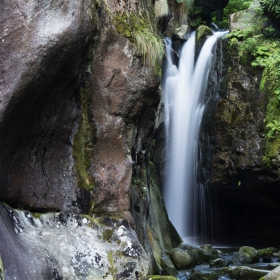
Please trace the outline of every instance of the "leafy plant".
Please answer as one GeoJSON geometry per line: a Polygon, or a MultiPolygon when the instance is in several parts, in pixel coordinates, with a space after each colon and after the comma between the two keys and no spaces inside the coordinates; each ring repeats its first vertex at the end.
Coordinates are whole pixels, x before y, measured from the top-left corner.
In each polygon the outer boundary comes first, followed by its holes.
{"type": "Polygon", "coordinates": [[[280,18],[280,4],[279,0],[259,0],[260,4],[263,9],[264,10],[268,11],[274,14],[276,18],[280,18]]]}
{"type": "MultiPolygon", "coordinates": [[[[280,157],[279,153],[280,149],[280,42],[272,36],[266,36],[263,30],[260,25],[253,26],[255,27],[242,30],[234,30],[228,37],[228,47],[230,54],[237,55],[240,64],[246,67],[250,62],[253,67],[263,69],[261,82],[260,83],[260,90],[266,92],[268,99],[266,111],[264,140],[266,141],[266,147],[265,154],[263,158],[263,161],[268,167],[279,161],[280,163],[280,157]]],[[[272,26],[268,29],[270,34],[277,32],[272,26]]]]}

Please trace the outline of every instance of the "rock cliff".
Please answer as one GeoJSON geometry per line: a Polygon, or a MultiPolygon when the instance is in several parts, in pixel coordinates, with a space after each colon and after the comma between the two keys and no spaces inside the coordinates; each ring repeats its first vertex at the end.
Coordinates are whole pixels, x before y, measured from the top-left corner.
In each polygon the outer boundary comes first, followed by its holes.
{"type": "Polygon", "coordinates": [[[0,213],[2,218],[0,252],[2,257],[6,279],[108,279],[145,279],[147,273],[164,271],[159,264],[165,248],[172,249],[168,217],[164,216],[160,228],[158,218],[165,209],[154,175],[150,175],[147,153],[151,142],[156,111],[159,100],[160,67],[163,45],[157,33],[157,19],[154,14],[154,5],[145,1],[131,1],[123,2],[82,0],[74,1],[36,1],[31,3],[3,0],[0,4],[0,74],[0,200],[12,207],[25,210],[14,210],[3,203],[0,213]],[[159,52],[150,60],[142,44],[150,42],[139,34],[139,29],[159,46],[159,52]],[[59,250],[62,238],[70,247],[62,254],[59,250]],[[34,266],[27,267],[25,263],[34,261],[34,266]],[[133,172],[136,183],[131,183],[133,172]],[[151,203],[155,209],[150,213],[151,203]],[[29,252],[22,258],[23,251],[29,252]],[[155,208],[159,200],[159,209],[155,208]]]}
{"type": "MultiPolygon", "coordinates": [[[[205,153],[211,156],[203,159],[201,176],[200,180],[205,184],[209,184],[216,199],[213,203],[219,214],[221,221],[215,225],[214,239],[219,240],[224,243],[240,245],[241,244],[249,244],[257,246],[265,246],[269,244],[279,245],[278,235],[279,231],[279,209],[277,205],[277,198],[279,194],[279,175],[278,160],[274,159],[269,166],[265,160],[267,145],[265,122],[269,97],[269,91],[261,88],[263,69],[251,65],[253,57],[240,57],[240,52],[233,47],[232,41],[228,38],[223,44],[223,69],[222,73],[213,77],[224,77],[221,81],[217,90],[219,97],[210,100],[203,123],[204,133],[201,139],[205,153]],[[223,225],[219,228],[218,224],[223,225]]],[[[268,24],[252,10],[246,10],[230,16],[231,31],[251,28],[250,24],[256,19],[263,28],[268,24]]],[[[239,46],[244,42],[240,41],[239,46]]]]}

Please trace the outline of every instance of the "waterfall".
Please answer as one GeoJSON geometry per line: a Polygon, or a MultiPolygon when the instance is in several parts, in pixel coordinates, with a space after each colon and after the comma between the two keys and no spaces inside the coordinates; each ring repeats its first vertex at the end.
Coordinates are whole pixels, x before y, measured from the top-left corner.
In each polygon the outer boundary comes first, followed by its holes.
{"type": "Polygon", "coordinates": [[[198,136],[205,105],[204,102],[204,95],[207,84],[208,75],[210,67],[212,54],[212,49],[217,39],[228,32],[216,32],[206,40],[195,64],[195,32],[193,32],[188,40],[183,46],[181,54],[178,68],[175,66],[172,48],[172,43],[170,39],[165,39],[166,47],[166,57],[163,86],[163,99],[165,112],[165,116],[167,147],[166,146],[167,153],[166,176],[163,194],[168,212],[169,218],[179,233],[186,242],[195,244],[198,243],[198,209],[199,204],[205,204],[205,197],[201,195],[208,192],[203,192],[201,188],[197,183],[197,177],[196,173],[197,165],[198,141],[198,136]]]}

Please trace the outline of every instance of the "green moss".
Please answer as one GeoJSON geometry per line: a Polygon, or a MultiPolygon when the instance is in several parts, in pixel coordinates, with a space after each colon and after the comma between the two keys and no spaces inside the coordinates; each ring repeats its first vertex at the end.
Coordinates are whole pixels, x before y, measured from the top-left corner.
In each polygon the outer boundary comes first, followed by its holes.
{"type": "Polygon", "coordinates": [[[108,230],[104,230],[102,234],[103,239],[108,242],[111,242],[111,239],[113,235],[113,230],[111,229],[106,229],[108,230]]]}
{"type": "Polygon", "coordinates": [[[130,40],[136,47],[143,56],[145,62],[150,68],[154,69],[155,74],[160,74],[161,68],[161,60],[163,56],[164,52],[164,45],[161,38],[157,35],[147,15],[142,14],[130,13],[120,13],[116,15],[114,20],[116,29],[119,33],[130,40]]]}
{"type": "Polygon", "coordinates": [[[30,212],[30,214],[34,217],[32,218],[40,219],[42,217],[43,213],[35,212],[30,212]]]}
{"type": "Polygon", "coordinates": [[[262,70],[262,78],[260,84],[260,90],[266,93],[268,101],[266,109],[265,127],[264,136],[266,147],[262,162],[269,168],[276,168],[280,167],[280,43],[278,39],[264,36],[258,23],[254,27],[250,27],[244,30],[234,30],[228,37],[229,39],[227,43],[228,45],[229,56],[237,56],[238,62],[246,68],[250,67],[250,71],[254,70],[254,68],[258,71],[262,70]]]}
{"type": "Polygon", "coordinates": [[[5,280],[5,272],[2,260],[1,255],[0,257],[0,280],[5,280]]]}
{"type": "Polygon", "coordinates": [[[89,174],[88,170],[90,166],[91,159],[93,152],[93,147],[94,131],[92,122],[90,118],[89,107],[89,100],[90,94],[87,89],[80,89],[80,97],[81,109],[79,127],[77,132],[74,137],[73,150],[73,154],[75,161],[75,167],[77,176],[78,186],[88,190],[92,190],[94,186],[94,182],[92,177],[89,174]]]}
{"type": "Polygon", "coordinates": [[[199,26],[197,30],[196,37],[197,42],[199,42],[204,38],[207,36],[214,34],[213,33],[212,31],[208,26],[202,25],[200,26],[199,26]]]}
{"type": "Polygon", "coordinates": [[[109,262],[110,266],[109,268],[108,266],[108,270],[109,272],[114,278],[115,279],[114,275],[117,274],[118,271],[117,270],[114,266],[114,262],[113,253],[112,251],[109,251],[107,255],[107,258],[109,262]]]}
{"type": "Polygon", "coordinates": [[[147,278],[147,280],[176,280],[179,279],[173,276],[169,276],[155,275],[148,275],[147,278]]]}

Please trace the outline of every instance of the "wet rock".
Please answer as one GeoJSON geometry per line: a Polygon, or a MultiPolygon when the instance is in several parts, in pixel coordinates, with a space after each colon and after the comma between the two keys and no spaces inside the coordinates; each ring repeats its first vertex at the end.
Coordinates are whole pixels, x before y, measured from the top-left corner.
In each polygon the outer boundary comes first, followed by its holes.
{"type": "Polygon", "coordinates": [[[204,263],[209,261],[215,259],[215,256],[208,252],[208,251],[193,245],[190,245],[183,242],[183,243],[180,244],[179,247],[180,248],[184,250],[189,250],[193,252],[198,257],[195,257],[195,258],[198,262],[200,258],[201,262],[205,262],[204,263]]]}
{"type": "Polygon", "coordinates": [[[177,278],[173,276],[169,276],[157,275],[148,275],[147,278],[147,280],[176,280],[177,278]]]}
{"type": "Polygon", "coordinates": [[[213,272],[211,273],[203,273],[195,269],[194,269],[192,270],[191,270],[189,274],[189,278],[187,279],[196,280],[217,280],[218,278],[217,274],[213,272]]]}
{"type": "Polygon", "coordinates": [[[82,278],[87,279],[102,279],[108,277],[119,279],[135,279],[135,274],[140,279],[145,280],[148,272],[149,265],[147,256],[137,239],[129,229],[123,225],[123,220],[106,217],[102,216],[98,218],[90,216],[76,214],[72,212],[62,213],[56,213],[34,214],[28,211],[23,211],[15,210],[1,204],[0,211],[1,226],[0,231],[1,239],[0,246],[6,279],[36,280],[34,279],[66,279],[73,280],[82,278]],[[114,220],[110,227],[103,223],[105,220],[114,220]],[[22,253],[25,258],[19,257],[22,253]],[[8,248],[5,244],[9,244],[8,248]]]}
{"type": "MultiPolygon", "coordinates": [[[[142,182],[147,182],[147,192],[145,193],[139,191],[139,186],[132,182],[131,191],[131,212],[135,222],[135,228],[139,240],[145,249],[147,251],[152,253],[147,256],[149,257],[150,269],[149,274],[155,273],[160,274],[168,273],[175,276],[177,273],[172,262],[170,260],[167,252],[169,252],[173,247],[177,247],[182,241],[177,232],[169,221],[167,217],[165,205],[160,192],[156,169],[150,158],[148,164],[142,157],[140,161],[138,156],[139,172],[139,177],[142,182]]],[[[145,155],[153,155],[153,150],[151,148],[145,155]]]]}
{"type": "Polygon", "coordinates": [[[202,25],[197,29],[196,37],[196,41],[199,43],[203,40],[204,42],[204,39],[208,36],[213,34],[213,32],[208,26],[202,25]]]}
{"type": "Polygon", "coordinates": [[[180,27],[176,29],[175,38],[178,37],[181,39],[187,40],[191,32],[191,27],[188,25],[184,25],[180,26],[180,27]]]}
{"type": "Polygon", "coordinates": [[[261,258],[263,262],[267,262],[268,263],[272,261],[273,254],[274,252],[278,252],[278,249],[277,248],[269,247],[270,248],[262,249],[258,250],[258,254],[260,258],[261,258]]]}
{"type": "Polygon", "coordinates": [[[278,262],[274,263],[272,263],[267,265],[267,268],[270,270],[272,270],[278,267],[279,265],[280,267],[280,263],[278,262]]]}
{"type": "Polygon", "coordinates": [[[176,276],[178,274],[176,269],[174,265],[168,256],[163,256],[161,259],[162,272],[163,274],[176,276]]]}
{"type": "Polygon", "coordinates": [[[233,262],[235,263],[248,264],[257,263],[259,260],[258,252],[255,248],[247,246],[244,246],[240,248],[235,256],[234,255],[233,262]]]}
{"type": "Polygon", "coordinates": [[[234,279],[239,280],[258,279],[259,279],[264,276],[268,273],[267,271],[254,269],[245,266],[241,266],[239,267],[233,268],[230,273],[230,276],[234,279]]]}
{"type": "Polygon", "coordinates": [[[218,250],[214,249],[211,244],[207,244],[200,246],[200,248],[205,250],[212,254],[213,256],[218,257],[219,253],[218,254],[218,250]]]}
{"type": "Polygon", "coordinates": [[[194,267],[195,265],[190,255],[185,251],[179,248],[174,248],[170,251],[170,255],[171,257],[173,262],[178,269],[186,269],[194,267]]]}
{"type": "Polygon", "coordinates": [[[227,267],[229,266],[229,262],[222,258],[218,258],[218,259],[213,260],[215,261],[210,262],[210,268],[214,268],[227,267]]]}
{"type": "Polygon", "coordinates": [[[1,255],[0,257],[0,280],[5,280],[5,272],[2,260],[1,255]]]}
{"type": "Polygon", "coordinates": [[[263,279],[266,280],[275,280],[279,278],[280,276],[280,266],[277,267],[268,273],[263,279]]]}

